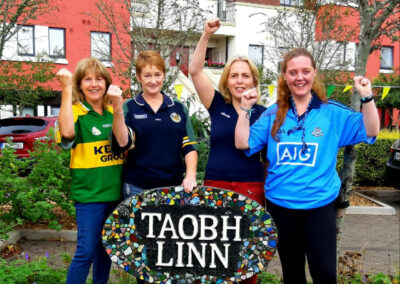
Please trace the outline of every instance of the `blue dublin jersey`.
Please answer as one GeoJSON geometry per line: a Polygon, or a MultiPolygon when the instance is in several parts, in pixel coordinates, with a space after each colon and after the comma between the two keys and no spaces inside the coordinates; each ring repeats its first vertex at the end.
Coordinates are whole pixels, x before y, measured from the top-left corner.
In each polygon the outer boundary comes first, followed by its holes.
{"type": "Polygon", "coordinates": [[[371,144],[375,142],[375,137],[367,138],[363,120],[362,112],[357,112],[337,102],[329,100],[326,104],[319,100],[317,96],[313,94],[313,101],[304,122],[306,150],[302,151],[303,144],[302,140],[303,130],[288,131],[298,125],[292,106],[288,110],[285,121],[278,131],[279,141],[275,141],[271,135],[271,129],[276,116],[277,104],[273,105],[266,111],[261,116],[250,128],[249,149],[244,152],[248,155],[255,153],[267,146],[267,158],[269,162],[268,175],[265,184],[265,193],[268,200],[282,207],[293,209],[311,209],[321,207],[335,200],[338,196],[341,184],[340,179],[336,171],[336,161],[339,148],[344,146],[357,144],[363,142],[371,144]]]}

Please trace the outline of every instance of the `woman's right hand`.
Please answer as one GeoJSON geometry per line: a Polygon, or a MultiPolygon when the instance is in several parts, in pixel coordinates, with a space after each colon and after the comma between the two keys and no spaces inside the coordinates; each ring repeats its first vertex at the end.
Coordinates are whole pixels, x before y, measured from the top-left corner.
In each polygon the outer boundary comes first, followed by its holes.
{"type": "Polygon", "coordinates": [[[214,20],[206,20],[204,27],[204,33],[207,34],[212,34],[216,32],[219,29],[220,25],[220,21],[218,18],[214,20]]]}
{"type": "Polygon", "coordinates": [[[61,84],[63,88],[72,86],[72,74],[68,69],[64,68],[62,68],[56,73],[56,77],[61,84]]]}

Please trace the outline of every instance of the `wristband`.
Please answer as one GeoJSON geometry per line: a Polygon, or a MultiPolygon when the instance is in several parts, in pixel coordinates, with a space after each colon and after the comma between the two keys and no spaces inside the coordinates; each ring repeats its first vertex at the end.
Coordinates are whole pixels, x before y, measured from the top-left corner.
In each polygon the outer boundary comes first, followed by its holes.
{"type": "Polygon", "coordinates": [[[368,96],[364,97],[360,97],[360,101],[362,104],[370,102],[372,99],[373,101],[374,96],[375,95],[371,94],[368,96]]]}
{"type": "Polygon", "coordinates": [[[253,109],[252,108],[248,109],[244,108],[245,107],[240,106],[240,109],[246,112],[247,112],[246,117],[246,118],[250,120],[251,114],[253,111],[253,109]]]}

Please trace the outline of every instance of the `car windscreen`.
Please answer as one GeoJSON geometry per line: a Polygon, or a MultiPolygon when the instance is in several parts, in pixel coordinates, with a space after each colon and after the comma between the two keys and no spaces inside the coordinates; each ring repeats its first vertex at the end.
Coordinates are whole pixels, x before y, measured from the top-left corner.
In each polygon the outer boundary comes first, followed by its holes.
{"type": "Polygon", "coordinates": [[[0,120],[0,135],[16,134],[20,134],[36,132],[40,131],[45,129],[48,122],[46,120],[33,118],[11,118],[7,119],[4,119],[0,120]]]}

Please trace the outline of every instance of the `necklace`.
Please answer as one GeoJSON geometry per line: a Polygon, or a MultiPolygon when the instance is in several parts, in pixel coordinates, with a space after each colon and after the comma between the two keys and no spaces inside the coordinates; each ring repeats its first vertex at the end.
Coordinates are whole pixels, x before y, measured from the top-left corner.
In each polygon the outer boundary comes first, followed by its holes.
{"type": "Polygon", "coordinates": [[[294,110],[293,110],[297,124],[288,131],[288,135],[295,132],[297,130],[302,130],[302,138],[301,136],[302,142],[302,153],[304,153],[308,148],[307,144],[305,142],[305,128],[304,126],[306,118],[309,112],[313,97],[312,95],[311,97],[306,110],[302,118],[302,119],[299,120],[299,118],[296,106],[292,96],[291,97],[291,102],[294,108],[294,110]]]}

